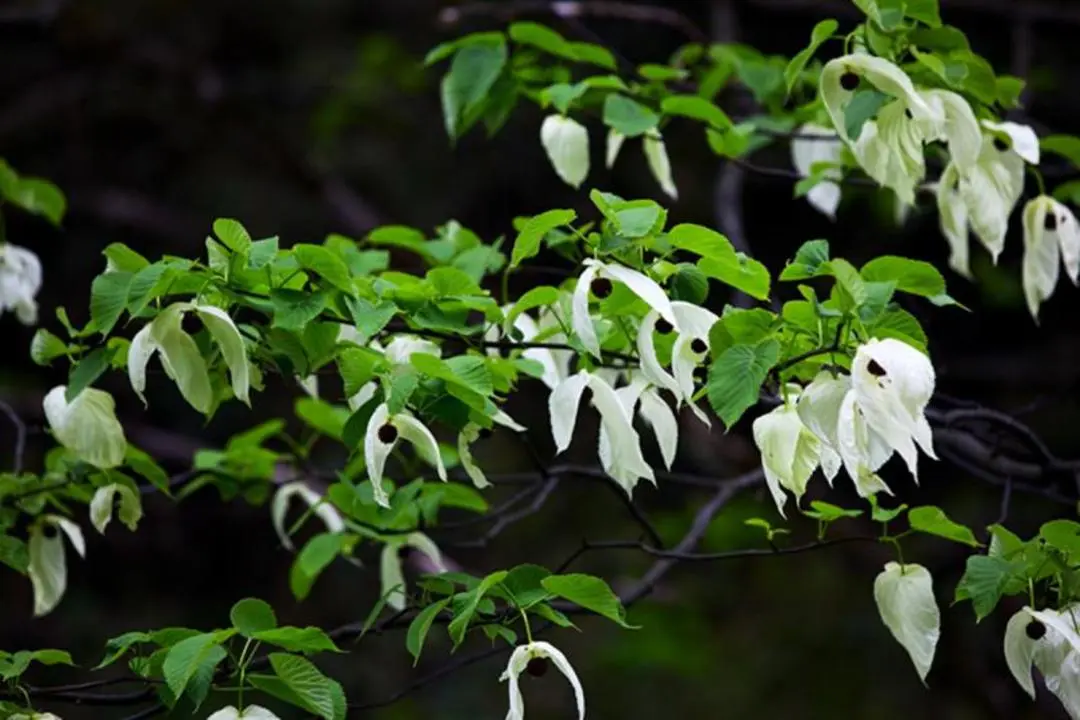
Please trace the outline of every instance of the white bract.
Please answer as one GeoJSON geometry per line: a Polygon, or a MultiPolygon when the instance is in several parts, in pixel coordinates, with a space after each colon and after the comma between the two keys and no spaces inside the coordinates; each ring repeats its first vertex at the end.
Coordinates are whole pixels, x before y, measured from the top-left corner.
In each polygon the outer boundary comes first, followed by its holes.
{"type": "MultiPolygon", "coordinates": [[[[803,422],[841,461],[862,497],[866,497],[880,491],[891,492],[876,473],[895,452],[899,453],[917,483],[917,446],[935,460],[931,431],[925,416],[925,409],[933,393],[935,379],[932,365],[925,355],[902,341],[891,339],[872,339],[857,349],[850,377],[835,377],[823,372],[807,387],[798,402],[798,413],[803,422]]],[[[821,462],[827,478],[834,477],[837,465],[835,457],[823,452],[821,462]]]]}
{"type": "Polygon", "coordinates": [[[586,128],[571,118],[560,115],[550,115],[544,119],[541,128],[541,142],[554,169],[562,180],[576,189],[581,186],[588,174],[589,168],[589,140],[586,128]]]}
{"type": "Polygon", "coordinates": [[[940,135],[946,125],[941,106],[930,103],[916,90],[909,77],[896,65],[882,58],[864,54],[853,54],[830,60],[823,69],[820,84],[822,100],[839,136],[848,143],[861,167],[882,186],[892,189],[906,205],[914,202],[914,190],[925,174],[924,144],[940,135]],[[848,133],[845,111],[856,95],[860,80],[864,80],[879,91],[894,98],[879,109],[876,119],[864,122],[857,139],[848,133]]]}
{"type": "Polygon", "coordinates": [[[400,439],[404,439],[414,446],[418,453],[434,460],[440,480],[447,481],[447,476],[437,442],[429,429],[406,410],[391,415],[388,404],[383,402],[376,408],[368,422],[364,442],[364,456],[376,503],[384,507],[389,507],[389,498],[382,484],[382,480],[386,461],[400,439]]]}
{"type": "MultiPolygon", "coordinates": [[[[678,446],[678,422],[673,411],[645,378],[636,378],[628,385],[615,389],[615,393],[626,415],[632,420],[636,412],[651,429],[655,437],[666,467],[670,469],[674,461],[678,446]]],[[[598,454],[602,467],[630,494],[639,477],[634,467],[632,472],[626,473],[628,467],[614,462],[614,458],[608,423],[600,423],[598,454]]],[[[615,382],[604,382],[610,386],[615,382]]]]}
{"type": "Polygon", "coordinates": [[[1024,291],[1029,310],[1037,322],[1040,304],[1051,296],[1059,278],[1060,265],[1064,263],[1068,276],[1075,286],[1080,278],[1080,228],[1074,215],[1067,207],[1049,196],[1042,195],[1030,201],[1023,210],[1024,250],[1022,273],[1024,291]]]}
{"type": "Polygon", "coordinates": [[[767,486],[781,515],[786,517],[784,509],[787,499],[785,489],[793,494],[797,505],[805,492],[809,479],[821,462],[823,446],[818,437],[805,426],[797,411],[798,386],[789,386],[783,404],[755,420],[752,427],[753,437],[760,452],[767,486]]]}
{"type": "Polygon", "coordinates": [[[307,486],[304,482],[298,481],[282,485],[275,494],[271,506],[271,517],[274,528],[285,548],[291,551],[295,549],[285,524],[285,519],[290,501],[293,497],[299,497],[322,521],[328,532],[337,533],[345,531],[345,523],[338,510],[324,497],[307,486]]]}
{"type": "Polygon", "coordinates": [[[583,370],[561,382],[549,396],[549,408],[556,455],[566,450],[571,444],[581,397],[587,386],[592,391],[592,403],[601,415],[601,438],[598,448],[598,456],[605,471],[630,493],[640,477],[654,482],[654,473],[642,455],[638,433],[633,427],[632,415],[613,387],[600,376],[583,370]]]}
{"type": "Polygon", "coordinates": [[[67,575],[63,536],[67,537],[72,546],[80,556],[85,557],[85,541],[79,526],[67,519],[60,516],[48,514],[43,516],[31,527],[28,545],[29,564],[28,574],[32,584],[34,599],[34,616],[39,617],[51,612],[60,601],[66,589],[67,575]]]}
{"type": "MultiPolygon", "coordinates": [[[[528,312],[522,312],[516,315],[511,324],[521,335],[520,342],[527,343],[535,341],[539,335],[543,332],[543,342],[550,344],[565,344],[567,340],[553,308],[544,307],[539,310],[536,320],[528,312]]],[[[528,347],[521,352],[522,357],[539,363],[543,369],[540,380],[552,390],[563,379],[569,375],[569,368],[575,357],[574,351],[542,347],[528,347]]],[[[485,332],[485,341],[494,342],[506,335],[505,321],[502,326],[493,323],[485,332]]],[[[499,347],[488,347],[487,352],[489,356],[498,357],[500,353],[499,347]]],[[[502,307],[504,316],[508,315],[511,306],[502,307]]]]}
{"type": "Polygon", "coordinates": [[[25,325],[32,325],[37,323],[38,308],[35,298],[42,285],[42,270],[39,258],[35,253],[25,248],[8,243],[0,242],[0,314],[8,310],[13,311],[19,321],[25,325]]]}
{"type": "Polygon", "coordinates": [[[1073,720],[1080,720],[1080,639],[1075,630],[1080,619],[1080,606],[1073,604],[1059,611],[1048,609],[1038,611],[1026,606],[1012,616],[1007,624],[1004,636],[1004,652],[1007,664],[1014,677],[1024,690],[1034,699],[1035,688],[1031,673],[1032,665],[1039,669],[1049,690],[1057,697],[1073,720]]]}
{"type": "Polygon", "coordinates": [[[525,720],[524,700],[519,683],[520,676],[533,661],[539,662],[550,660],[555,666],[569,681],[574,691],[579,720],[585,720],[585,702],[583,688],[573,668],[563,653],[548,642],[537,641],[516,647],[511,656],[506,668],[500,677],[500,681],[509,681],[509,709],[505,720],[525,720]]]}
{"type": "Polygon", "coordinates": [[[43,407],[46,419],[57,441],[79,459],[101,469],[117,467],[123,463],[127,447],[123,429],[115,414],[115,401],[108,392],[93,388],[84,388],[69,404],[66,399],[66,386],[62,385],[53,388],[44,398],[43,407]]]}
{"type": "Polygon", "coordinates": [[[187,303],[176,303],[163,310],[133,338],[128,355],[128,369],[130,382],[137,395],[147,404],[144,396],[147,364],[155,352],[159,352],[162,364],[168,376],[175,381],[181,393],[190,405],[201,412],[208,413],[213,401],[213,392],[206,363],[193,337],[186,333],[181,326],[184,315],[190,311],[195,312],[215,342],[229,371],[233,395],[243,403],[249,404],[250,372],[244,340],[235,324],[226,312],[217,307],[187,303]]]}
{"type": "Polygon", "coordinates": [[[983,121],[984,136],[975,164],[968,168],[962,168],[954,161],[945,168],[936,188],[941,229],[950,247],[950,267],[965,277],[971,278],[968,239],[969,226],[995,263],[1004,247],[1009,217],[1022,196],[1024,185],[1025,161],[1034,164],[1039,162],[1038,139],[1029,127],[1011,123],[999,124],[983,121]]]}
{"type": "Polygon", "coordinates": [[[644,317],[638,331],[637,346],[641,364],[641,371],[645,378],[655,385],[668,390],[675,395],[679,407],[685,401],[701,421],[707,425],[712,425],[707,415],[693,402],[694,388],[693,372],[705,359],[710,348],[709,332],[719,318],[715,313],[688,302],[673,300],[670,304],[675,323],[654,310],[644,317]],[[673,374],[669,374],[659,362],[654,343],[653,333],[661,331],[677,333],[671,351],[671,363],[673,374]],[[665,326],[659,327],[663,319],[665,326]]]}
{"type": "Polygon", "coordinates": [[[808,177],[814,174],[815,166],[819,163],[828,164],[827,169],[818,171],[823,179],[807,192],[806,199],[817,210],[831,219],[835,219],[836,212],[840,202],[842,193],[839,181],[842,177],[842,172],[838,166],[842,163],[843,144],[834,130],[812,123],[806,123],[797,129],[796,135],[791,142],[792,163],[801,176],[808,177]]]}
{"type": "Polygon", "coordinates": [[[940,612],[934,597],[931,575],[927,569],[917,564],[903,564],[889,562],[875,580],[873,589],[875,601],[884,624],[908,653],[920,678],[924,682],[932,664],[940,632],[940,612]]]}
{"type": "Polygon", "coordinates": [[[600,346],[589,310],[589,294],[594,288],[594,281],[609,284],[600,295],[606,296],[610,290],[610,283],[617,282],[625,284],[627,288],[645,302],[662,317],[674,326],[678,325],[671,303],[661,286],[649,277],[635,270],[616,264],[606,264],[591,257],[582,261],[585,268],[579,277],[572,296],[572,328],[584,347],[597,358],[601,358],[600,346]]]}
{"type": "Polygon", "coordinates": [[[135,531],[142,514],[141,500],[139,494],[129,486],[118,483],[114,483],[97,489],[89,505],[89,514],[92,524],[99,533],[104,534],[107,526],[111,520],[116,506],[116,497],[119,496],[119,505],[117,514],[124,525],[131,531],[135,531]]]}
{"type": "Polygon", "coordinates": [[[448,570],[444,562],[440,551],[433,541],[423,533],[415,532],[403,537],[397,537],[387,541],[382,550],[380,560],[381,597],[385,599],[388,606],[396,611],[403,610],[406,605],[407,589],[403,573],[400,553],[403,548],[408,547],[414,548],[428,557],[439,574],[448,570]]]}
{"type": "Polygon", "coordinates": [[[654,130],[645,134],[643,138],[643,149],[649,169],[663,191],[674,200],[678,198],[678,191],[672,176],[672,170],[664,142],[661,135],[658,131],[654,130]]]}
{"type": "Polygon", "coordinates": [[[208,720],[280,720],[278,716],[263,707],[255,705],[247,705],[242,712],[234,706],[228,706],[215,712],[206,719],[208,720]]]}

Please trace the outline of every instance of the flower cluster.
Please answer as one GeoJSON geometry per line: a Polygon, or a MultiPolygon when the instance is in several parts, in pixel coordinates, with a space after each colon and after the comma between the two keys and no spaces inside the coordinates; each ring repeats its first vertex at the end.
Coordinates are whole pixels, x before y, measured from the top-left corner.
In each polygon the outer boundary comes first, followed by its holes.
{"type": "MultiPolygon", "coordinates": [[[[1034,131],[1026,125],[977,118],[969,103],[960,95],[947,90],[918,88],[901,68],[884,58],[855,53],[829,61],[822,71],[820,91],[824,107],[834,129],[811,122],[803,125],[791,147],[793,165],[801,175],[818,179],[806,195],[809,202],[822,213],[834,219],[841,196],[840,180],[847,150],[861,170],[897,196],[900,209],[912,206],[919,188],[935,192],[941,230],[950,248],[949,265],[959,274],[971,278],[968,234],[972,232],[996,263],[1003,250],[1010,217],[1023,195],[1026,168],[1040,164],[1040,143],[1034,131]],[[845,112],[858,93],[869,87],[889,97],[873,119],[867,120],[855,134],[849,129],[845,112]],[[950,159],[936,183],[923,184],[926,174],[925,149],[930,142],[945,141],[950,159]]],[[[1072,212],[1055,198],[1042,194],[1028,202],[1023,211],[1024,249],[1022,279],[1029,311],[1037,321],[1040,304],[1054,292],[1062,263],[1074,285],[1080,283],[1080,229],[1072,212]]]]}

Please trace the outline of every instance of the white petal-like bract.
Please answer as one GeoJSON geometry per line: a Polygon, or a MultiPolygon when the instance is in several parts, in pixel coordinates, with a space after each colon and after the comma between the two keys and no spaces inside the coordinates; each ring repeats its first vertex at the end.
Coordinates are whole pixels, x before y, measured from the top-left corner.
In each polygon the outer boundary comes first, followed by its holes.
{"type": "Polygon", "coordinates": [[[84,388],[70,404],[66,400],[66,386],[61,385],[53,388],[44,398],[43,407],[46,418],[56,440],[81,460],[101,469],[117,467],[123,463],[127,447],[123,430],[115,413],[115,402],[108,392],[94,388],[84,388]]]}
{"type": "Polygon", "coordinates": [[[579,188],[587,176],[589,169],[589,140],[586,128],[571,118],[559,115],[550,115],[543,121],[541,129],[541,142],[555,171],[564,182],[575,188],[579,188]]]}
{"type": "Polygon", "coordinates": [[[500,677],[500,681],[509,681],[509,709],[505,720],[525,720],[524,700],[519,683],[520,675],[524,672],[530,661],[537,659],[549,659],[567,679],[573,688],[579,720],[585,720],[585,701],[583,688],[573,668],[563,653],[548,642],[536,641],[515,648],[504,671],[500,677]]]}
{"type": "Polygon", "coordinates": [[[882,621],[908,653],[920,678],[924,682],[932,664],[940,632],[940,612],[933,594],[932,578],[928,570],[920,565],[889,562],[874,581],[874,596],[882,621]]]}

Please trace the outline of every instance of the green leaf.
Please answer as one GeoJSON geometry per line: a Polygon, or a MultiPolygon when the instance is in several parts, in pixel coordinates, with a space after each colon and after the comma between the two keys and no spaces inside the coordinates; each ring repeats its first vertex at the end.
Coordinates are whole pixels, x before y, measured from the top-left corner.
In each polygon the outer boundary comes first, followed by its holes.
{"type": "Polygon", "coordinates": [[[864,512],[860,510],[845,509],[822,501],[810,501],[811,510],[802,512],[805,515],[826,522],[832,522],[844,518],[852,518],[861,516],[864,512]]]}
{"type": "Polygon", "coordinates": [[[267,602],[254,598],[245,598],[235,603],[230,612],[230,619],[236,629],[243,635],[247,637],[252,637],[259,632],[272,629],[277,627],[277,620],[273,609],[267,602]]]}
{"type": "Polygon", "coordinates": [[[433,355],[425,353],[414,353],[410,358],[410,363],[423,374],[440,379],[484,396],[489,396],[494,392],[493,379],[484,359],[477,356],[457,356],[445,361],[433,355]]]}
{"type": "Polygon", "coordinates": [[[761,386],[771,368],[779,361],[780,343],[773,339],[768,339],[754,345],[734,345],[723,352],[710,367],[707,388],[707,393],[711,405],[728,429],[742,416],[745,411],[757,403],[761,386]]]}
{"type": "Polygon", "coordinates": [[[342,436],[345,424],[350,414],[347,408],[333,405],[319,399],[305,396],[297,399],[295,403],[295,414],[307,425],[322,434],[340,441],[342,436]]]}
{"type": "Polygon", "coordinates": [[[93,281],[91,287],[90,310],[90,317],[93,325],[104,337],[112,330],[127,305],[128,296],[133,276],[131,272],[110,272],[97,276],[93,281]]]}
{"type": "Polygon", "coordinates": [[[482,41],[460,48],[455,54],[449,70],[442,82],[442,102],[445,126],[450,137],[455,139],[464,132],[476,115],[475,111],[482,105],[507,63],[507,48],[503,36],[493,35],[482,41]]]}
{"type": "Polygon", "coordinates": [[[845,132],[854,141],[860,136],[863,125],[876,116],[879,110],[890,100],[889,96],[876,90],[858,90],[844,109],[845,132]]]}
{"type": "Polygon", "coordinates": [[[141,255],[122,243],[112,243],[102,251],[110,263],[109,272],[120,272],[135,273],[149,265],[148,261],[141,255]]]}
{"type": "Polygon", "coordinates": [[[696,305],[703,305],[708,295],[709,285],[708,279],[698,267],[683,262],[669,279],[669,289],[671,299],[689,302],[696,305]]]}
{"type": "Polygon", "coordinates": [[[1041,151],[1056,154],[1066,158],[1076,167],[1080,168],[1080,138],[1070,135],[1065,135],[1058,134],[1043,137],[1039,140],[1041,151]]]}
{"type": "Polygon", "coordinates": [[[258,270],[270,264],[276,258],[279,247],[279,241],[276,236],[252,242],[248,254],[247,265],[249,269],[258,270]]]}
{"type": "Polygon", "coordinates": [[[137,271],[132,277],[127,296],[127,304],[129,312],[133,316],[143,311],[151,301],[165,291],[165,287],[160,284],[162,277],[171,270],[169,266],[159,262],[145,267],[137,271]]]}
{"type": "Polygon", "coordinates": [[[43,217],[55,226],[59,226],[66,212],[67,206],[66,198],[55,184],[40,178],[15,176],[8,181],[0,184],[0,190],[3,194],[3,198],[26,211],[43,217]]]}
{"type": "Polygon", "coordinates": [[[736,252],[727,237],[716,231],[700,225],[684,223],[671,228],[665,237],[674,247],[694,253],[704,258],[709,258],[727,261],[736,258],[736,252]]]}
{"type": "Polygon", "coordinates": [[[169,648],[161,668],[167,686],[175,697],[180,697],[202,662],[211,655],[211,651],[231,635],[234,631],[229,630],[209,633],[203,633],[181,640],[169,648]]]}
{"type": "Polygon", "coordinates": [[[92,669],[96,670],[103,668],[113,663],[126,653],[130,648],[137,644],[151,641],[150,635],[144,632],[135,631],[124,633],[107,641],[105,645],[105,653],[101,662],[92,669]]]}
{"type": "Polygon", "coordinates": [[[320,315],[326,307],[328,302],[328,295],[323,291],[311,292],[289,289],[275,289],[270,292],[270,297],[274,312],[272,327],[290,330],[301,330],[309,323],[320,315]]]}
{"type": "Polygon", "coordinates": [[[382,301],[377,306],[362,298],[345,297],[344,300],[354,324],[363,339],[369,340],[382,331],[398,312],[398,307],[391,301],[382,301]]]}
{"type": "Polygon", "coordinates": [[[569,574],[565,575],[553,575],[545,578],[540,582],[545,590],[605,617],[628,629],[638,629],[638,626],[629,625],[625,619],[625,611],[619,598],[601,578],[583,574],[569,574]]]}
{"type": "Polygon", "coordinates": [[[941,273],[930,263],[896,256],[881,256],[865,264],[859,273],[867,282],[893,282],[896,290],[929,298],[938,305],[951,304],[956,303],[947,295],[945,280],[941,273]]]}
{"type": "Polygon", "coordinates": [[[977,548],[979,544],[970,529],[951,520],[947,516],[940,508],[932,506],[922,506],[909,509],[907,516],[911,528],[916,531],[934,535],[977,548]]]}
{"type": "Polygon", "coordinates": [[[344,695],[340,684],[325,675],[310,661],[299,656],[282,653],[272,653],[268,655],[271,666],[275,673],[295,696],[300,699],[305,709],[315,713],[324,720],[342,720],[345,716],[344,695]]]}
{"type": "Polygon", "coordinates": [[[459,645],[462,641],[470,623],[484,597],[492,588],[505,579],[508,574],[508,571],[498,571],[487,576],[474,588],[467,593],[460,608],[455,610],[455,617],[449,624],[447,630],[455,646],[459,645]]]}
{"type": "Polygon", "coordinates": [[[280,628],[266,629],[252,633],[251,637],[256,640],[268,643],[292,652],[312,653],[324,651],[341,652],[331,638],[322,630],[316,627],[282,627],[280,628]]]}
{"type": "Polygon", "coordinates": [[[522,609],[526,609],[538,602],[544,601],[552,597],[552,593],[543,586],[543,580],[553,575],[547,568],[533,564],[524,564],[515,567],[509,571],[507,578],[503,581],[502,586],[515,607],[522,609]]]}
{"type": "Polygon", "coordinates": [[[559,227],[569,225],[576,217],[576,212],[569,209],[559,209],[548,211],[529,219],[524,225],[515,240],[511,256],[510,268],[516,268],[521,262],[538,254],[541,242],[547,233],[559,227]]]}
{"type": "Polygon", "coordinates": [[[572,45],[559,33],[543,25],[533,22],[516,22],[509,25],[508,32],[511,39],[520,44],[533,46],[550,54],[572,61],[577,61],[578,57],[572,45]]]}
{"type": "Polygon", "coordinates": [[[516,318],[522,313],[538,307],[545,307],[555,304],[559,298],[559,292],[557,288],[550,286],[539,286],[529,290],[517,300],[507,313],[505,322],[506,326],[512,326],[516,318]]]}
{"type": "Polygon", "coordinates": [[[409,625],[406,635],[406,649],[414,659],[414,668],[419,660],[428,633],[438,614],[444,610],[450,602],[450,598],[444,598],[426,607],[417,614],[409,625]]]}
{"type": "Polygon", "coordinates": [[[250,248],[252,241],[248,232],[240,222],[234,219],[224,218],[213,221],[213,232],[224,245],[231,250],[238,253],[246,251],[250,248]]]}
{"type": "Polygon", "coordinates": [[[838,30],[839,24],[835,19],[828,19],[818,22],[813,29],[809,45],[793,57],[784,70],[784,76],[787,90],[789,94],[809,61],[817,51],[819,47],[831,37],[838,30]]]}
{"type": "Polygon", "coordinates": [[[349,269],[343,260],[325,247],[311,244],[297,244],[292,249],[293,254],[301,267],[316,274],[337,288],[349,294],[355,293],[349,269]]]}
{"type": "Polygon", "coordinates": [[[938,0],[905,0],[905,9],[907,17],[917,20],[934,28],[940,28],[942,25],[938,0]]]}
{"type": "Polygon", "coordinates": [[[849,262],[841,258],[835,258],[829,262],[829,274],[833,275],[836,279],[838,287],[844,291],[856,308],[866,302],[870,296],[865,282],[855,267],[849,262]]]}
{"type": "Polygon", "coordinates": [[[1007,585],[1019,567],[999,557],[980,555],[974,555],[967,558],[965,571],[957,585],[955,599],[957,601],[967,599],[971,601],[979,622],[991,613],[1000,600],[1007,585]]]}
{"type": "Polygon", "coordinates": [[[1074,521],[1061,519],[1048,522],[1042,525],[1039,534],[1050,546],[1060,551],[1068,557],[1070,565],[1075,564],[1080,558],[1080,524],[1074,521]]]}
{"type": "Polygon", "coordinates": [[[299,600],[303,600],[309,593],[316,579],[342,551],[344,539],[340,534],[332,533],[322,533],[311,538],[294,560],[290,573],[290,587],[295,597],[299,600]]]}
{"type": "Polygon", "coordinates": [[[617,63],[615,57],[607,48],[593,43],[583,42],[571,42],[570,44],[579,62],[591,64],[614,72],[617,68],[617,63]]]}
{"type": "Polygon", "coordinates": [[[607,126],[627,137],[637,137],[657,127],[659,120],[659,116],[649,108],[631,99],[617,93],[610,93],[605,99],[603,110],[603,122],[607,126]]]}
{"type": "Polygon", "coordinates": [[[114,351],[108,348],[98,348],[82,358],[78,363],[72,366],[69,376],[65,397],[68,403],[72,402],[84,389],[92,385],[108,368],[114,351]]]}
{"type": "Polygon", "coordinates": [[[35,333],[30,344],[30,355],[33,362],[38,365],[45,366],[49,365],[53,359],[65,355],[69,347],[58,337],[46,329],[40,328],[35,333]]]}
{"type": "Polygon", "coordinates": [[[759,300],[767,300],[769,295],[771,279],[767,268],[759,262],[739,253],[734,260],[723,260],[708,258],[703,258],[697,262],[697,266],[705,275],[719,280],[759,300]]]}
{"type": "Polygon", "coordinates": [[[790,281],[806,279],[829,273],[829,266],[830,250],[828,241],[823,239],[815,239],[804,243],[798,250],[794,259],[786,265],[778,278],[782,281],[790,281]]]}
{"type": "Polygon", "coordinates": [[[729,117],[714,103],[705,98],[695,95],[674,95],[664,98],[660,106],[664,114],[685,117],[706,123],[711,127],[720,131],[728,130],[733,124],[729,117]]]}

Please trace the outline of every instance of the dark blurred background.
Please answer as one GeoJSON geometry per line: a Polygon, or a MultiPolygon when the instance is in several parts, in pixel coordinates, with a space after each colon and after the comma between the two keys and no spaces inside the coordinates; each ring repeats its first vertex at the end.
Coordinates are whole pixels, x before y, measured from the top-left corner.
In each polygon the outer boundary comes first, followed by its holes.
{"type": "MultiPolygon", "coordinates": [[[[238,217],[257,237],[280,235],[283,243],[318,242],[330,231],[360,238],[375,225],[400,222],[427,230],[454,218],[487,240],[512,233],[511,218],[570,205],[589,215],[587,196],[560,184],[539,148],[540,111],[522,106],[494,140],[476,130],[452,148],[443,131],[437,89],[442,68],[426,70],[418,62],[432,45],[461,33],[500,25],[486,12],[453,24],[439,21],[446,3],[429,0],[0,0],[0,154],[22,173],[50,178],[67,193],[71,206],[62,231],[9,211],[8,238],[41,254],[45,270],[41,325],[57,330],[53,309],[63,304],[78,324],[85,322],[90,280],[104,268],[103,247],[121,241],[153,259],[162,254],[200,255],[213,218],[238,217]]],[[[944,542],[919,541],[908,552],[935,574],[944,629],[927,690],[877,616],[870,585],[889,554],[883,547],[854,545],[802,555],[677,568],[629,617],[643,629],[625,632],[602,620],[582,619],[582,634],[563,630],[548,638],[567,651],[583,680],[591,718],[941,718],[948,719],[1065,717],[1051,697],[1032,704],[1006,672],[1000,638],[1013,601],[976,627],[970,605],[949,606],[967,552],[944,542]]],[[[363,619],[379,592],[374,553],[363,570],[338,562],[320,579],[308,600],[297,604],[287,588],[291,556],[276,543],[266,506],[226,503],[208,488],[178,506],[154,497],[136,535],[114,523],[104,538],[88,529],[88,560],[71,560],[69,592],[55,613],[32,621],[30,583],[10,572],[0,573],[0,648],[68,647],[83,666],[97,663],[105,640],[124,631],[171,626],[220,627],[234,601],[251,595],[271,601],[283,622],[331,627],[363,619]]],[[[947,272],[951,292],[974,312],[910,304],[928,332],[941,390],[1020,416],[1062,457],[1079,457],[1077,291],[1063,279],[1036,329],[1022,303],[1018,218],[998,268],[974,250],[977,285],[947,272]]],[[[1022,120],[1046,132],[1077,132],[1080,5],[1047,0],[941,0],[943,12],[998,69],[1031,79],[1022,120]]],[[[750,175],[743,178],[742,221],[751,250],[775,273],[808,238],[829,237],[835,253],[858,263],[886,252],[924,259],[944,269],[947,253],[930,197],[900,229],[874,194],[849,190],[835,225],[792,196],[792,182],[750,175]]],[[[512,527],[485,550],[446,550],[463,568],[478,573],[523,562],[557,565],[583,538],[633,538],[636,531],[610,490],[594,480],[565,481],[544,511],[512,527]]],[[[253,408],[227,407],[207,425],[165,385],[145,412],[119,374],[102,381],[115,395],[130,438],[179,472],[197,447],[219,445],[233,432],[270,417],[293,419],[294,383],[273,377],[253,408]]],[[[671,4],[709,35],[789,56],[803,47],[815,22],[826,17],[858,21],[847,0],[704,0],[671,4]]],[[[350,715],[381,720],[502,718],[507,706],[501,655],[419,689],[390,707],[350,715]]],[[[319,662],[343,682],[351,702],[377,702],[450,660],[444,633],[437,627],[417,670],[411,669],[402,632],[366,638],[347,655],[319,662]]],[[[1000,491],[948,464],[925,460],[919,493],[902,471],[887,476],[902,501],[939,505],[978,529],[998,519],[1000,491]]],[[[697,129],[681,124],[667,136],[681,198],[671,206],[671,219],[724,227],[715,198],[722,168],[697,129]]],[[[40,399],[67,371],[35,367],[26,352],[33,331],[4,315],[0,396],[40,429],[40,399]]],[[[748,438],[751,414],[727,435],[686,424],[679,469],[719,478],[744,472],[758,462],[748,438]]],[[[587,15],[585,26],[634,62],[664,62],[687,37],[672,27],[587,15]]],[[[635,497],[671,541],[679,537],[704,493],[664,484],[639,488],[635,497]]],[[[741,522],[757,514],[777,521],[770,501],[752,492],[725,510],[712,525],[704,549],[759,546],[761,535],[741,522]]],[[[661,198],[641,159],[626,151],[614,175],[602,168],[598,150],[588,184],[629,197],[661,198]]],[[[525,686],[529,718],[571,718],[572,700],[563,679],[551,673],[525,686]]],[[[577,567],[622,585],[647,568],[647,558],[618,553],[592,556],[577,567]]],[[[542,387],[530,387],[509,408],[548,453],[542,387]]],[[[1010,528],[1027,535],[1063,509],[1020,495],[1011,503],[1010,528]]],[[[523,470],[520,447],[493,445],[479,453],[494,468],[523,470]]],[[[127,717],[134,709],[54,707],[65,720],[127,717]]],[[[758,164],[790,167],[787,148],[781,144],[754,157],[758,164]]],[[[90,674],[58,669],[30,677],[41,683],[86,680],[90,674]]],[[[0,425],[0,459],[8,466],[13,434],[0,425]]],[[[37,468],[46,443],[39,429],[28,462],[37,468]]],[[[594,446],[583,440],[569,454],[589,463],[594,446]]],[[[812,537],[812,523],[795,519],[795,538],[812,537]]],[[[853,503],[845,480],[828,499],[853,503]]],[[[545,13],[521,14],[573,32],[545,13]]],[[[718,311],[726,299],[715,286],[709,303],[718,311]]],[[[490,4],[506,14],[510,1],[490,4]]]]}

